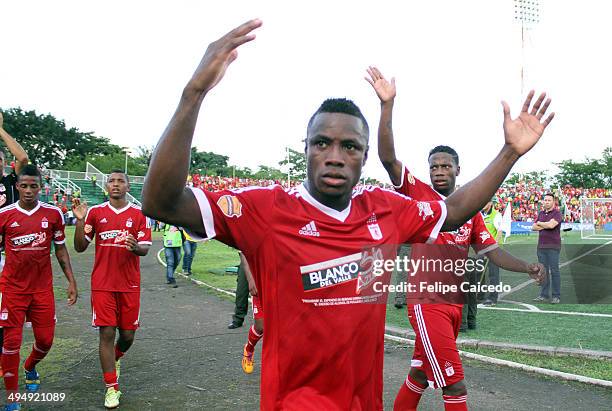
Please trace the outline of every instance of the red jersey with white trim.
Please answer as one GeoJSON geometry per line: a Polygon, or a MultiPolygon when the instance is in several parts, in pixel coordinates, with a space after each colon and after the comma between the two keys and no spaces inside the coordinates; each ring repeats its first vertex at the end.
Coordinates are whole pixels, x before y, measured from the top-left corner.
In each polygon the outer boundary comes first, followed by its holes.
{"type": "Polygon", "coordinates": [[[310,195],[304,185],[286,190],[279,186],[249,188],[214,192],[192,189],[200,208],[207,238],[215,238],[242,251],[252,270],[265,313],[266,335],[263,346],[261,404],[262,409],[382,410],[382,381],[386,295],[376,289],[377,278],[373,273],[373,261],[386,257],[385,250],[395,250],[400,242],[425,242],[436,237],[447,215],[444,201],[418,202],[392,191],[370,186],[355,188],[350,205],[340,212],[321,204],[310,195]]]}
{"type": "Polygon", "coordinates": [[[140,292],[140,257],[126,249],[126,241],[128,234],[132,234],[139,244],[151,245],[151,229],[147,219],[142,213],[140,207],[130,203],[119,211],[107,202],[90,208],[85,219],[85,238],[90,242],[95,238],[95,258],[91,282],[91,289],[97,291],[130,292],[140,292]]]}
{"type": "MultiPolygon", "coordinates": [[[[438,266],[429,270],[418,270],[412,274],[411,283],[418,285],[421,280],[431,284],[438,280],[445,284],[454,284],[458,286],[463,279],[458,261],[467,259],[470,245],[479,256],[499,247],[487,229],[481,213],[478,213],[458,229],[450,232],[440,232],[433,245],[424,245],[416,244],[412,245],[411,259],[415,261],[438,260],[443,261],[443,267],[447,262],[454,261],[452,265],[455,269],[450,272],[437,270],[438,266]],[[452,277],[453,271],[457,271],[456,275],[452,277]]],[[[426,201],[443,200],[444,196],[434,190],[431,186],[416,178],[410,172],[404,165],[400,185],[393,187],[399,192],[416,200],[426,201]]],[[[441,302],[439,291],[431,292],[424,291],[413,294],[413,298],[420,300],[425,297],[436,302],[441,302]]],[[[447,301],[457,302],[456,296],[449,295],[447,301]]],[[[462,292],[458,298],[462,301],[462,292]]],[[[451,267],[450,262],[446,267],[451,267]]],[[[435,267],[432,262],[431,267],[435,267]]]]}
{"type": "Polygon", "coordinates": [[[35,208],[29,211],[21,208],[19,203],[15,203],[0,210],[0,234],[4,239],[6,261],[0,279],[0,291],[25,294],[46,292],[52,289],[52,270],[50,253],[52,241],[59,245],[65,243],[64,219],[60,209],[56,207],[45,203],[39,202],[35,208]]]}

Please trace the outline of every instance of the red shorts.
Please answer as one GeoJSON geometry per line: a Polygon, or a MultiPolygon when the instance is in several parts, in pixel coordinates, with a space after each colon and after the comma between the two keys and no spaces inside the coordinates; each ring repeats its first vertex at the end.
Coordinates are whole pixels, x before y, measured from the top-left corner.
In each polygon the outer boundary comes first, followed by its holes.
{"type": "Polygon", "coordinates": [[[426,373],[430,388],[440,388],[454,384],[464,379],[464,373],[456,344],[456,340],[462,320],[462,307],[448,304],[416,304],[408,306],[409,320],[416,334],[415,347],[411,363],[411,367],[420,369],[426,373]]]}
{"type": "Polygon", "coordinates": [[[254,296],[252,297],[253,313],[253,318],[257,320],[258,319],[263,319],[264,317],[263,305],[259,298],[260,297],[254,296]]]}
{"type": "Polygon", "coordinates": [[[55,312],[55,303],[53,289],[48,291],[28,294],[20,294],[9,292],[0,293],[0,327],[23,327],[26,318],[35,327],[47,327],[55,325],[56,321],[55,312]]]}
{"type": "Polygon", "coordinates": [[[105,326],[117,327],[124,330],[136,330],[139,326],[140,304],[140,292],[123,292],[101,291],[92,291],[91,297],[92,313],[92,326],[96,327],[105,326]]]}

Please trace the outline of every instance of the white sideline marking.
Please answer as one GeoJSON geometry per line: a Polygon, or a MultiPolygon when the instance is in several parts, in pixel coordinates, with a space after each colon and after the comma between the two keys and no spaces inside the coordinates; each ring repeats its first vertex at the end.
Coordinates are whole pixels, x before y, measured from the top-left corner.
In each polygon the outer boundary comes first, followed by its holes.
{"type": "MultiPolygon", "coordinates": [[[[212,289],[218,292],[219,292],[235,297],[236,295],[235,293],[222,289],[216,287],[199,280],[192,278],[181,273],[175,273],[177,274],[189,279],[198,285],[202,285],[212,289]]],[[[167,264],[162,260],[161,255],[161,254],[164,250],[162,247],[157,254],[157,258],[159,263],[165,267],[167,267],[167,264]]]]}
{"type": "MultiPolygon", "coordinates": [[[[612,388],[612,381],[597,379],[580,375],[553,370],[532,366],[516,362],[495,358],[473,353],[459,350],[459,354],[464,357],[473,359],[484,362],[531,372],[548,376],[561,378],[567,380],[576,381],[589,384],[612,388]]],[[[415,342],[412,340],[387,334],[385,334],[385,339],[396,342],[405,343],[410,346],[414,346],[415,342]]]]}
{"type": "Polygon", "coordinates": [[[490,310],[512,311],[523,312],[535,313],[542,314],[552,314],[571,315],[576,316],[599,317],[612,318],[612,314],[596,313],[579,312],[571,311],[564,311],[542,310],[531,310],[516,308],[494,307],[479,306],[477,307],[480,308],[490,310]]]}
{"type": "MultiPolygon", "coordinates": [[[[611,240],[581,255],[559,265],[560,269],[585,256],[607,245],[612,244],[612,240],[611,240]]],[[[530,279],[512,288],[509,292],[505,293],[501,293],[499,297],[501,299],[517,291],[518,291],[535,282],[533,279],[530,279]]]]}
{"type": "MultiPolygon", "coordinates": [[[[511,300],[501,300],[501,299],[498,301],[502,302],[514,304],[522,306],[524,306],[527,310],[532,311],[541,311],[539,308],[533,305],[525,303],[515,301],[511,300]]],[[[485,308],[485,306],[481,307],[484,308],[485,308]]]]}

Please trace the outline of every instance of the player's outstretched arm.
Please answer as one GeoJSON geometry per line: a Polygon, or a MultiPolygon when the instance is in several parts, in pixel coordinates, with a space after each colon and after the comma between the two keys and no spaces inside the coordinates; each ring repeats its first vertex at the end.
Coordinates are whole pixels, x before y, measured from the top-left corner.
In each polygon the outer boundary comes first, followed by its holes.
{"type": "Polygon", "coordinates": [[[379,158],[387,171],[392,182],[395,186],[399,186],[401,182],[402,171],[402,163],[397,159],[395,151],[392,124],[392,117],[394,101],[396,94],[395,78],[391,78],[388,82],[376,66],[371,66],[367,69],[368,75],[364,78],[373,88],[380,100],[381,106],[381,112],[378,133],[378,150],[379,158]]]}
{"type": "Polygon", "coordinates": [[[540,285],[544,279],[545,269],[543,265],[539,263],[530,263],[515,257],[506,251],[500,248],[495,248],[495,249],[486,253],[486,256],[496,265],[504,269],[509,271],[526,273],[540,285]]]}
{"type": "Polygon", "coordinates": [[[19,173],[22,167],[28,164],[29,159],[27,154],[23,148],[3,127],[3,116],[0,111],[0,137],[16,160],[15,167],[15,173],[19,173]]]}
{"type": "Polygon", "coordinates": [[[205,233],[197,202],[192,192],[185,188],[189,169],[191,144],[200,108],[205,96],[223,77],[227,68],[237,58],[237,47],[254,39],[253,30],[261,26],[261,20],[255,19],[241,25],[209,45],[199,65],[183,91],[178,107],[159,141],[153,154],[142,192],[142,210],[145,215],[164,222],[184,227],[193,232],[205,233]]]}
{"type": "Polygon", "coordinates": [[[87,203],[84,201],[82,202],[77,198],[73,199],[72,208],[73,214],[76,219],[76,223],[74,235],[74,241],[73,241],[75,250],[80,253],[85,251],[89,245],[89,241],[85,237],[85,220],[87,213],[87,203]]]}
{"type": "Polygon", "coordinates": [[[442,228],[443,231],[453,230],[459,227],[484,207],[500,186],[517,160],[531,149],[539,140],[554,117],[554,112],[544,118],[552,99],[546,99],[546,94],[542,93],[530,109],[534,93],[533,89],[528,95],[523,105],[520,115],[515,119],[511,119],[509,105],[502,101],[504,117],[503,127],[505,138],[505,143],[499,154],[480,175],[456,191],[445,200],[447,208],[447,217],[442,228]]]}
{"type": "Polygon", "coordinates": [[[67,293],[68,295],[68,305],[72,305],[76,303],[78,296],[77,286],[76,281],[74,277],[69,256],[68,251],[65,244],[55,244],[55,251],[57,260],[60,265],[69,284],[68,285],[67,293]]]}

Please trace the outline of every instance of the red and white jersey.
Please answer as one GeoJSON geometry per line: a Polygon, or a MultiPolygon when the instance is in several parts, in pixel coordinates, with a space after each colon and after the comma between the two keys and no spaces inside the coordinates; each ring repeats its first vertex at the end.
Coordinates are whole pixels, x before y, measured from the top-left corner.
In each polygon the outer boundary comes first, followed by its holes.
{"type": "Polygon", "coordinates": [[[29,211],[21,208],[17,202],[0,210],[0,234],[4,239],[6,260],[0,281],[0,291],[27,294],[48,291],[52,289],[52,270],[50,254],[52,241],[62,245],[65,241],[63,214],[59,208],[39,201],[35,208],[29,211]]]}
{"type": "MultiPolygon", "coordinates": [[[[416,244],[412,245],[411,260],[435,260],[448,261],[467,260],[470,245],[478,255],[484,254],[498,247],[498,245],[487,229],[481,213],[477,214],[458,229],[450,232],[440,232],[433,245],[424,245],[416,244]]],[[[416,178],[410,173],[407,167],[403,166],[403,170],[400,185],[393,187],[399,192],[414,199],[423,201],[444,200],[444,196],[434,190],[431,186],[416,178]]],[[[438,280],[446,284],[453,284],[458,285],[462,281],[463,277],[459,275],[448,278],[442,278],[440,272],[425,271],[418,271],[412,274],[411,282],[418,284],[420,280],[432,283],[438,280]]],[[[431,296],[431,300],[439,302],[438,295],[435,291],[431,296]]],[[[413,297],[420,300],[425,293],[418,293],[413,297]]],[[[449,300],[455,300],[455,297],[449,296],[449,300]]]]}
{"type": "Polygon", "coordinates": [[[97,291],[136,292],[140,290],[140,257],[126,248],[126,239],[130,233],[140,244],[151,245],[151,229],[147,219],[142,213],[141,208],[131,203],[121,209],[115,209],[108,201],[99,205],[91,207],[88,211],[85,220],[85,238],[90,242],[95,238],[95,258],[91,284],[91,289],[97,291]]]}
{"type": "Polygon", "coordinates": [[[261,409],[353,409],[382,410],[382,381],[386,295],[373,289],[378,277],[373,274],[373,260],[386,257],[394,258],[397,244],[408,242],[424,242],[435,239],[446,218],[445,202],[418,202],[392,191],[370,186],[356,188],[348,207],[340,212],[314,200],[303,184],[287,190],[278,185],[267,187],[253,187],[215,192],[192,189],[199,204],[207,238],[215,238],[243,252],[252,270],[265,313],[266,333],[263,346],[261,409]],[[393,256],[381,255],[392,249],[393,256]]]}

